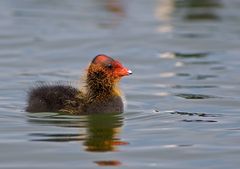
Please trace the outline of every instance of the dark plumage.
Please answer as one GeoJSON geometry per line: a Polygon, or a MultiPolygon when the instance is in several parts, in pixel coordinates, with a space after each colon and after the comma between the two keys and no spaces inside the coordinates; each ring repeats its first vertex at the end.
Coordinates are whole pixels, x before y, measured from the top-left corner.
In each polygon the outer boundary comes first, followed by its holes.
{"type": "Polygon", "coordinates": [[[31,112],[53,112],[62,111],[67,107],[71,106],[76,108],[80,107],[83,100],[82,97],[82,93],[77,89],[71,86],[63,85],[59,84],[55,85],[46,85],[42,85],[34,88],[29,92],[28,101],[28,105],[26,109],[26,111],[31,112]]]}
{"type": "Polygon", "coordinates": [[[123,112],[123,101],[122,103],[121,93],[118,88],[118,83],[122,77],[131,74],[131,71],[121,65],[121,63],[105,55],[97,55],[92,61],[87,71],[86,80],[85,82],[86,84],[84,92],[70,85],[63,85],[59,84],[55,85],[41,85],[32,89],[29,93],[28,98],[28,105],[25,111],[32,112],[63,112],[73,114],[81,114],[104,113],[118,113],[123,112]]]}

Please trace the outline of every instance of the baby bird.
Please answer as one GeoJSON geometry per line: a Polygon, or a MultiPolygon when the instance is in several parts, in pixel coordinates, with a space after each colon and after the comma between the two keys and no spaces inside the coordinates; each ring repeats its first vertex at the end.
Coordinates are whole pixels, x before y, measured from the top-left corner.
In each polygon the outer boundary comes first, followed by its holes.
{"type": "Polygon", "coordinates": [[[29,93],[28,98],[28,104],[25,111],[32,112],[60,112],[79,115],[93,114],[106,113],[123,113],[123,103],[120,90],[118,84],[122,77],[132,74],[132,71],[126,68],[118,61],[110,57],[103,54],[99,54],[92,61],[87,70],[84,89],[80,90],[72,86],[68,85],[44,85],[33,88],[29,93]]]}

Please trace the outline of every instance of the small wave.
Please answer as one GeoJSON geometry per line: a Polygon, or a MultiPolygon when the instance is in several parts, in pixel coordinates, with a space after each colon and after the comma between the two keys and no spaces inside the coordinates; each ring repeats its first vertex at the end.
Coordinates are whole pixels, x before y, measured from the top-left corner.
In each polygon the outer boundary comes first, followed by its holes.
{"type": "Polygon", "coordinates": [[[216,96],[201,94],[191,94],[182,93],[174,95],[185,99],[204,99],[217,98],[216,96]]]}

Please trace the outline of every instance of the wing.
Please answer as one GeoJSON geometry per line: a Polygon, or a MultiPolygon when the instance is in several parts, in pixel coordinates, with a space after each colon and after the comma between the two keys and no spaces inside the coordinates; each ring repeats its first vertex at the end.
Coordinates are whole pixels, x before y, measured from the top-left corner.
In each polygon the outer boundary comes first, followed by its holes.
{"type": "Polygon", "coordinates": [[[76,88],[72,86],[68,85],[63,85],[60,84],[56,85],[43,85],[33,88],[28,94],[28,105],[26,109],[26,111],[31,112],[66,112],[75,113],[80,110],[82,103],[83,105],[83,94],[76,88]]]}

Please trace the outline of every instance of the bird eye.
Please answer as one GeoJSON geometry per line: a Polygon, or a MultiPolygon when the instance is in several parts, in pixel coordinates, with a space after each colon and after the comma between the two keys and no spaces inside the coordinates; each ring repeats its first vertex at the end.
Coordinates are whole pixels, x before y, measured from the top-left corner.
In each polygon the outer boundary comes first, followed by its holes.
{"type": "Polygon", "coordinates": [[[113,67],[112,64],[107,64],[106,67],[110,69],[114,68],[113,67]]]}

